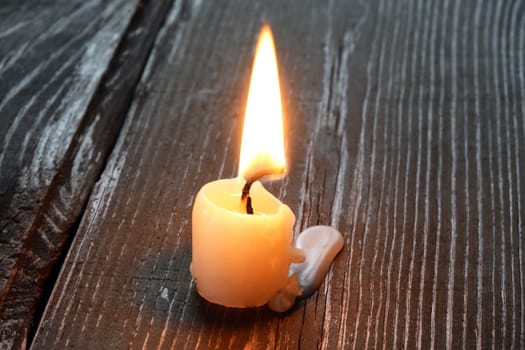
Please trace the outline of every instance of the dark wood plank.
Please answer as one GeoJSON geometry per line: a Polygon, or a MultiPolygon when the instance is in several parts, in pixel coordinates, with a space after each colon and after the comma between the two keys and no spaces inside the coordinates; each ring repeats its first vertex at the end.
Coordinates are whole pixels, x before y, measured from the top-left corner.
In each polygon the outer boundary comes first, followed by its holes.
{"type": "Polygon", "coordinates": [[[113,144],[121,126],[149,50],[167,8],[167,2],[143,3],[141,7],[130,1],[115,1],[104,3],[96,1],[67,1],[33,4],[12,1],[0,5],[0,41],[0,141],[0,348],[24,348],[42,287],[62,249],[113,144]]]}
{"type": "Polygon", "coordinates": [[[34,348],[252,348],[320,348],[324,349],[401,348],[521,348],[525,347],[523,238],[525,146],[524,80],[525,6],[521,1],[332,1],[325,4],[314,0],[293,2],[176,2],[163,28],[141,81],[144,88],[133,104],[109,164],[96,187],[33,344],[34,348]],[[195,195],[204,182],[235,176],[241,121],[254,41],[263,18],[274,27],[282,78],[291,168],[287,179],[270,186],[297,213],[297,230],[317,223],[336,225],[345,235],[346,246],[319,292],[282,316],[264,309],[234,310],[211,305],[197,296],[188,269],[191,259],[191,207],[195,195]]]}

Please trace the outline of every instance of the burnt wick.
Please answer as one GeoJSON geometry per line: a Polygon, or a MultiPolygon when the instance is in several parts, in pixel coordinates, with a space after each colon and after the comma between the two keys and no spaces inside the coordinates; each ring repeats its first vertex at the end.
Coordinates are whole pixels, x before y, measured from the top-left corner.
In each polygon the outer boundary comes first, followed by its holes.
{"type": "Polygon", "coordinates": [[[242,202],[246,201],[246,213],[248,214],[252,214],[253,216],[253,210],[251,196],[250,198],[249,192],[253,181],[247,181],[243,188],[242,192],[241,199],[242,202]]]}
{"type": "Polygon", "coordinates": [[[272,175],[276,175],[284,173],[284,169],[270,169],[268,170],[260,171],[247,180],[242,190],[241,201],[242,203],[246,202],[245,207],[246,205],[246,214],[254,214],[252,204],[252,200],[250,196],[250,189],[252,184],[259,179],[263,177],[272,175]]]}
{"type": "Polygon", "coordinates": [[[252,197],[248,196],[246,202],[246,210],[247,214],[249,214],[253,215],[254,211],[253,213],[253,208],[251,202],[251,198],[252,197]]]}

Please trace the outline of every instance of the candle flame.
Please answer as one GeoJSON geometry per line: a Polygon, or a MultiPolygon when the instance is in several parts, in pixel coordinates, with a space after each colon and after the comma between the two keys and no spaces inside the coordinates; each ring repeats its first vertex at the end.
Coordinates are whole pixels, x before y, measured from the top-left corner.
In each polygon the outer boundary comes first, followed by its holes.
{"type": "Polygon", "coordinates": [[[284,151],[283,117],[275,45],[270,27],[266,23],[262,28],[258,40],[251,78],[245,114],[240,158],[239,175],[248,180],[253,180],[263,176],[284,174],[286,167],[284,151]]]}

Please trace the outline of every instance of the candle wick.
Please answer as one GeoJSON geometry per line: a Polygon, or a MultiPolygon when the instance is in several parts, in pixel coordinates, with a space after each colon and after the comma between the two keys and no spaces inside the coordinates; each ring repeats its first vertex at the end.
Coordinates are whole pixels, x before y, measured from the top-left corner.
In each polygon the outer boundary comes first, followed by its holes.
{"type": "Polygon", "coordinates": [[[251,202],[251,197],[249,196],[247,197],[246,206],[246,210],[247,214],[253,215],[254,211],[253,213],[253,208],[251,202]]]}
{"type": "Polygon", "coordinates": [[[247,214],[253,214],[253,210],[251,198],[249,194],[250,189],[252,184],[255,180],[248,180],[245,184],[242,190],[241,201],[246,201],[246,210],[247,214]]]}
{"type": "Polygon", "coordinates": [[[247,214],[253,214],[252,200],[249,193],[252,184],[259,179],[265,176],[284,173],[285,169],[281,168],[282,169],[272,169],[261,171],[250,178],[246,182],[242,190],[241,201],[242,202],[246,201],[246,210],[247,214]]]}

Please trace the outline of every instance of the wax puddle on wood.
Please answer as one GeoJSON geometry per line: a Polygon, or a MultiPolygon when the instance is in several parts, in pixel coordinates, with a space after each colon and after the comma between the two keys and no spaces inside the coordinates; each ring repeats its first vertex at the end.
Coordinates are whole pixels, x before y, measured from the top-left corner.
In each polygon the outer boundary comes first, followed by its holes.
{"type": "Polygon", "coordinates": [[[165,300],[168,301],[169,301],[169,292],[167,287],[161,287],[159,291],[160,293],[160,297],[165,300]]]}

